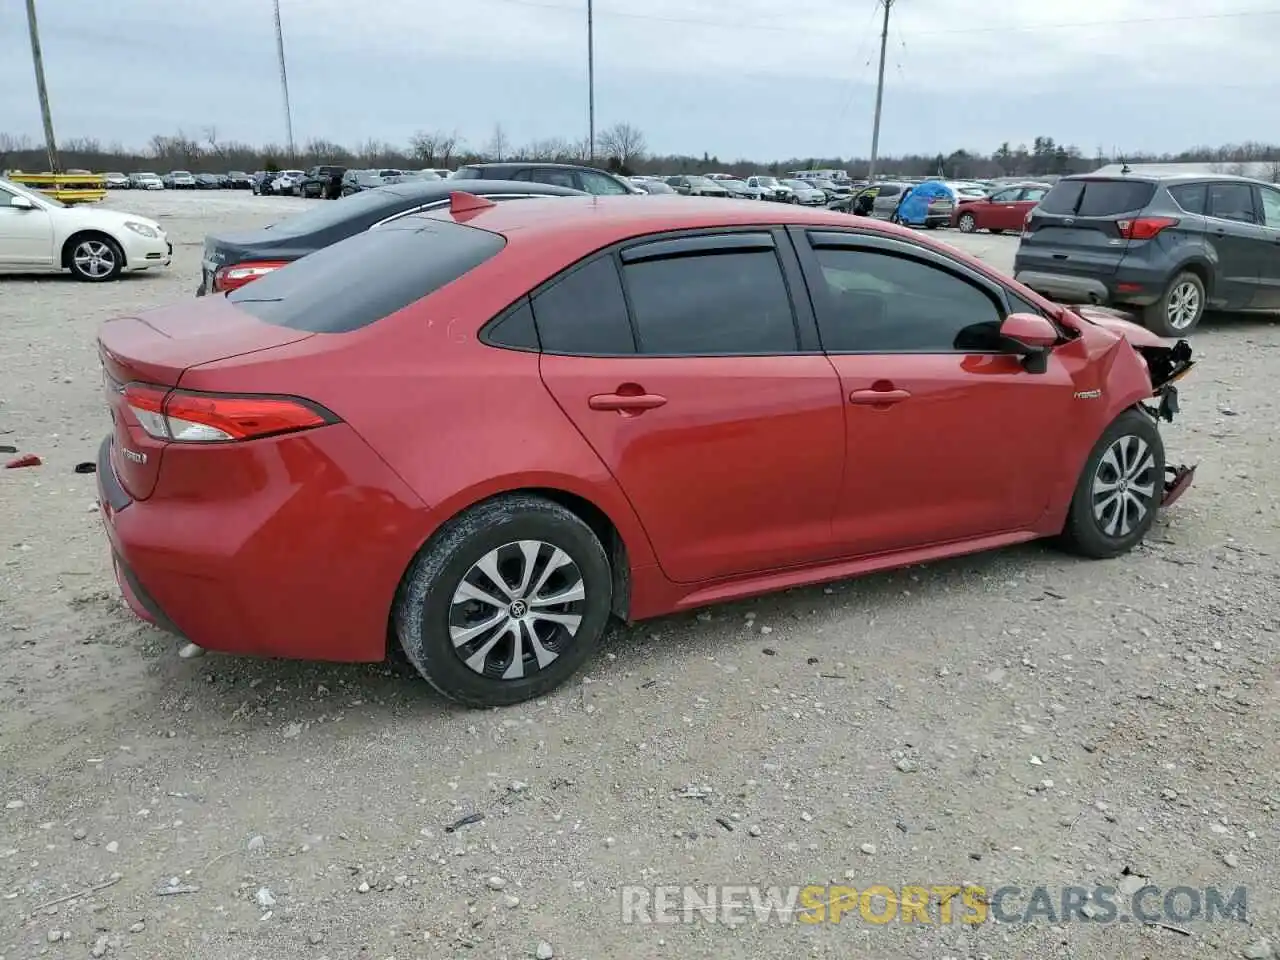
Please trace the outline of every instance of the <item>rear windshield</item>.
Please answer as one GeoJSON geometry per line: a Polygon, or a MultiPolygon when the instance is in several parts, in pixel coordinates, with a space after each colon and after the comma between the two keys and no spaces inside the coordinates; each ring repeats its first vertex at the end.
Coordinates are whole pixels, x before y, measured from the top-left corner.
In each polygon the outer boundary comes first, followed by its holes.
{"type": "Polygon", "coordinates": [[[265,323],[316,333],[340,333],[367,326],[423,298],[474,269],[503,250],[505,239],[498,234],[428,217],[411,216],[378,229],[362,233],[318,251],[227,294],[227,299],[265,323]]]}
{"type": "Polygon", "coordinates": [[[1040,211],[1049,214],[1089,217],[1104,217],[1139,211],[1149,203],[1155,191],[1155,183],[1132,180],[1077,180],[1061,180],[1040,201],[1040,211]]]}

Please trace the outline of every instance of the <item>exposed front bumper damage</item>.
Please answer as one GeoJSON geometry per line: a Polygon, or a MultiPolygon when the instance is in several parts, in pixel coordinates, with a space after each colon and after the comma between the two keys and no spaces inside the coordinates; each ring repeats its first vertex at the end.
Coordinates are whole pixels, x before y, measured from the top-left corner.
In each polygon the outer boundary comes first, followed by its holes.
{"type": "Polygon", "coordinates": [[[1166,508],[1175,503],[1192,484],[1196,470],[1196,466],[1179,465],[1181,466],[1167,466],[1163,492],[1161,500],[1161,507],[1166,508]]]}
{"type": "MultiPolygon", "coordinates": [[[[1184,339],[1169,346],[1142,345],[1137,348],[1147,365],[1152,380],[1155,408],[1144,404],[1144,409],[1157,421],[1171,422],[1180,409],[1177,382],[1187,375],[1194,365],[1191,347],[1184,339]]],[[[1161,501],[1161,508],[1169,507],[1179,499],[1193,483],[1196,465],[1167,465],[1161,501]]]]}

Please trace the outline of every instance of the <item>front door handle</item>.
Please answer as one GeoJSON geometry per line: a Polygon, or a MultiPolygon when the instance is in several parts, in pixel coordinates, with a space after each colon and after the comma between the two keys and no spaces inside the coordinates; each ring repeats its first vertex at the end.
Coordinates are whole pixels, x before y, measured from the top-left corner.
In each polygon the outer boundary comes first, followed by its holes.
{"type": "Polygon", "coordinates": [[[588,405],[592,410],[603,411],[614,411],[624,413],[636,413],[660,407],[667,403],[667,398],[660,395],[640,392],[636,393],[618,393],[594,395],[588,399],[588,405]]]}
{"type": "Polygon", "coordinates": [[[911,395],[908,391],[897,389],[880,390],[872,389],[852,391],[849,395],[849,401],[854,404],[869,405],[893,404],[909,399],[911,395]]]}

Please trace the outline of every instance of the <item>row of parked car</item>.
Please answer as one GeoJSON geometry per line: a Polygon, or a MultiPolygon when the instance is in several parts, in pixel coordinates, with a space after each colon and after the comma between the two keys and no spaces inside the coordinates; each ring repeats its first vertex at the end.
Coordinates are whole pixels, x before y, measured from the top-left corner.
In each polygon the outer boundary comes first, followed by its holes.
{"type": "Polygon", "coordinates": [[[230,171],[226,173],[192,173],[181,169],[162,174],[147,171],[131,173],[109,172],[103,175],[106,187],[113,190],[124,189],[157,190],[167,189],[191,190],[244,189],[259,195],[288,195],[322,197],[335,170],[342,179],[342,195],[410,179],[438,179],[451,175],[449,170],[425,169],[421,170],[381,169],[356,170],[321,164],[308,170],[259,171],[251,173],[243,171],[230,171]]]}
{"type": "MultiPolygon", "coordinates": [[[[962,232],[1019,233],[1014,273],[1028,287],[1061,302],[1125,307],[1139,314],[1144,326],[1164,336],[1184,336],[1197,326],[1206,309],[1280,312],[1280,257],[1280,187],[1247,178],[1197,174],[1167,175],[1122,173],[1118,176],[1078,175],[1050,182],[982,182],[886,180],[869,183],[817,176],[735,177],[726,174],[623,177],[574,164],[489,163],[464,166],[456,171],[342,171],[342,194],[364,192],[391,184],[419,183],[432,200],[419,202],[420,189],[393,191],[365,208],[385,217],[384,203],[421,208],[446,203],[456,180],[487,182],[458,185],[469,193],[506,187],[509,196],[641,194],[680,194],[697,197],[744,197],[825,208],[859,216],[932,228],[950,225],[962,232]],[[447,175],[450,184],[432,185],[447,175]]],[[[319,196],[337,167],[250,177],[252,190],[319,196]]],[[[224,252],[207,259],[204,289],[228,289],[237,278],[252,279],[268,267],[244,266],[224,252]]],[[[265,259],[275,266],[291,258],[274,254],[265,259]]],[[[360,209],[352,208],[358,230],[360,209]]]]}

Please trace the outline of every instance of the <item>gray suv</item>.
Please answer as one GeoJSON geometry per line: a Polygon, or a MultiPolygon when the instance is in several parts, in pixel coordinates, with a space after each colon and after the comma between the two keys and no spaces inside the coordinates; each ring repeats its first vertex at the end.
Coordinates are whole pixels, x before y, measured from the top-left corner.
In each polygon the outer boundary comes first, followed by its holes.
{"type": "Polygon", "coordinates": [[[1063,302],[1137,307],[1145,326],[1164,337],[1183,337],[1198,324],[1206,307],[1234,311],[1280,311],[1280,188],[1247,178],[1212,175],[1168,175],[1074,176],[1061,179],[1028,215],[1014,263],[1015,279],[1044,295],[1063,302]]]}

